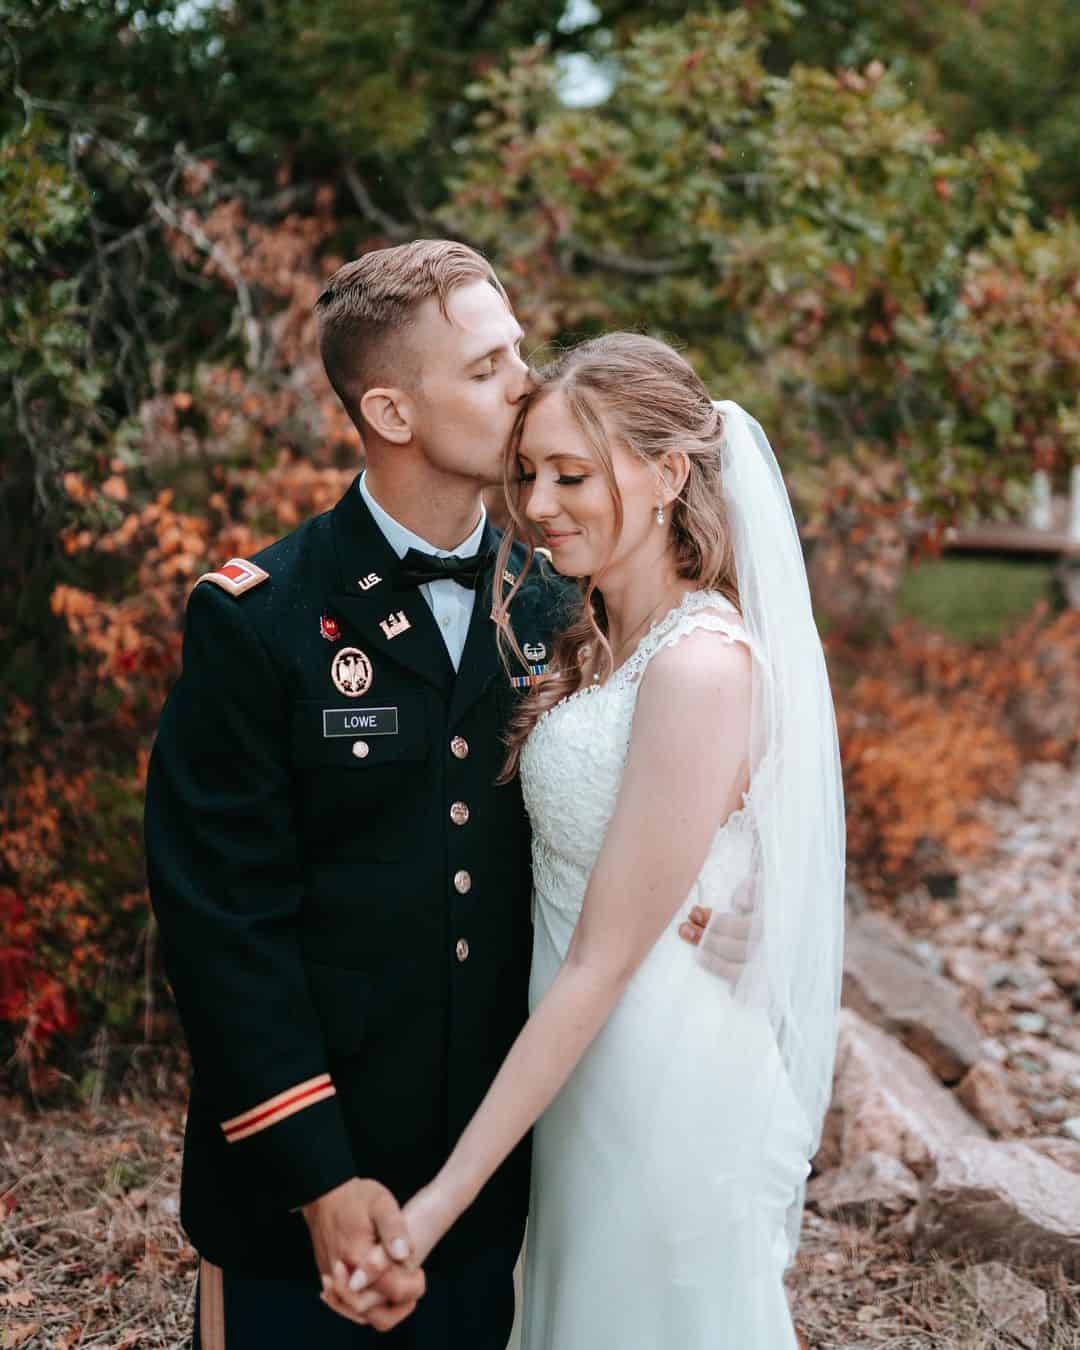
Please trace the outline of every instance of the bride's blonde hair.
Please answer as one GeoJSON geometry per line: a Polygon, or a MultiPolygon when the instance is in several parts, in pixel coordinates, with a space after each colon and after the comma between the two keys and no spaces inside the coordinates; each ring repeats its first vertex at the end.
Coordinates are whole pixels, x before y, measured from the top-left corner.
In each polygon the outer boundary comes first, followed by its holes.
{"type": "MultiPolygon", "coordinates": [[[[671,544],[678,577],[697,582],[698,588],[718,591],[739,606],[733,550],[724,507],[721,480],[723,421],[701,379],[679,354],[659,340],[632,333],[614,333],[586,341],[567,351],[534,375],[534,386],[515,420],[504,463],[504,487],[511,524],[504,534],[497,561],[494,613],[503,660],[509,670],[510,653],[527,666],[510,622],[509,607],[534,562],[533,532],[520,507],[521,481],[517,455],[529,410],[554,390],[560,391],[601,467],[612,500],[618,537],[623,523],[623,507],[612,463],[611,438],[645,462],[658,465],[666,452],[682,452],[689,458],[689,473],[680,494],[671,505],[671,544]],[[526,545],[526,563],[509,588],[503,578],[515,540],[526,545]]],[[[508,781],[516,771],[523,742],[544,711],[581,686],[587,662],[605,679],[614,667],[602,597],[597,588],[605,569],[579,580],[580,594],[553,643],[548,672],[521,699],[507,729],[508,757],[499,781],[508,781]]]]}

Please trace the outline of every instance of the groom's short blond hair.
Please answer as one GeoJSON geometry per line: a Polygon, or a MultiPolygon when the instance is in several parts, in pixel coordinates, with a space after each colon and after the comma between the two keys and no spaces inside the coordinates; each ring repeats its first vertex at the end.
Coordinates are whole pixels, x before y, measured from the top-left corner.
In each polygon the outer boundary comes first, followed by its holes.
{"type": "Polygon", "coordinates": [[[447,299],[454,288],[478,280],[486,281],[510,304],[492,265],[481,254],[460,242],[425,238],[401,245],[371,251],[339,268],[328,280],[315,305],[321,357],[328,379],[355,424],[361,432],[360,402],[366,390],[380,384],[400,385],[415,378],[419,367],[419,353],[411,352],[406,336],[418,305],[434,296],[443,315],[448,318],[447,299]]]}

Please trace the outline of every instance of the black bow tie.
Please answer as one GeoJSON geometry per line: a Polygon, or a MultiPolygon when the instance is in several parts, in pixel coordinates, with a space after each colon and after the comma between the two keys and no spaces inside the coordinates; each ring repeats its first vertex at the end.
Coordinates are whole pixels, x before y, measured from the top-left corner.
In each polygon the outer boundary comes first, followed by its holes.
{"type": "Polygon", "coordinates": [[[399,587],[419,586],[426,583],[443,580],[453,580],[466,589],[476,590],[480,580],[494,562],[494,552],[489,550],[467,558],[435,556],[410,548],[401,560],[395,581],[399,587]]]}

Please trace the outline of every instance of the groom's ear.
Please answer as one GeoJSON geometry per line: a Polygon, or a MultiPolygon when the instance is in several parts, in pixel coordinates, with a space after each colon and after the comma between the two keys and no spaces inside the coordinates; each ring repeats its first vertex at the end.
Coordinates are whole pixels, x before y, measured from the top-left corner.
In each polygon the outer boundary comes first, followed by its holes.
{"type": "Polygon", "coordinates": [[[396,444],[405,444],[412,438],[413,432],[410,419],[412,409],[408,396],[402,389],[393,387],[375,387],[367,390],[360,401],[360,410],[364,420],[376,435],[385,441],[396,444]]]}

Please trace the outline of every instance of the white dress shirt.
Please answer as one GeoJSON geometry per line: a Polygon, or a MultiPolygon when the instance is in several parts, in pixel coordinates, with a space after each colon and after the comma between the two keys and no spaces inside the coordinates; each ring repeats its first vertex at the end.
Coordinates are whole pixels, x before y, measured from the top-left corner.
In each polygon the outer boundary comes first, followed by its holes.
{"type": "MultiPolygon", "coordinates": [[[[475,600],[475,591],[447,578],[423,584],[419,588],[435,619],[455,671],[459,668],[475,600]]],[[[486,513],[482,506],[478,524],[465,540],[454,549],[437,548],[401,524],[380,506],[366,486],[366,469],[359,479],[359,490],[375,521],[389,544],[400,559],[410,548],[437,557],[473,557],[479,550],[486,522],[486,513]]]]}

